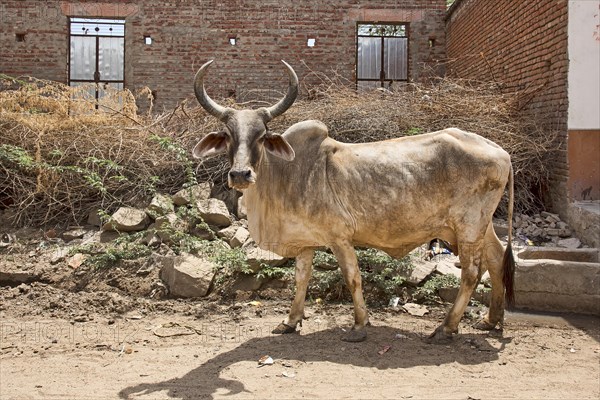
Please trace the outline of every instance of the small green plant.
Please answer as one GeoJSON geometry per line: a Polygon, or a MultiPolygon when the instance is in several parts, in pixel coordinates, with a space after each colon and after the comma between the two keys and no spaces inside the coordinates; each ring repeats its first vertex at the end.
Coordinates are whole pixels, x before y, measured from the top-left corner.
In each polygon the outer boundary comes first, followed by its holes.
{"type": "Polygon", "coordinates": [[[406,281],[406,277],[413,267],[409,256],[399,259],[395,259],[383,252],[373,249],[358,249],[357,254],[362,277],[364,282],[373,286],[374,289],[387,297],[399,293],[400,289],[406,281]]]}
{"type": "Polygon", "coordinates": [[[318,268],[329,269],[337,268],[338,263],[336,257],[332,254],[328,252],[322,251],[316,251],[313,258],[313,266],[318,268]]]}
{"type": "Polygon", "coordinates": [[[123,169],[123,167],[111,160],[104,159],[100,159],[95,157],[87,157],[84,159],[84,163],[88,164],[92,164],[97,166],[100,167],[105,168],[108,170],[113,169],[119,171],[123,169]]]}
{"type": "Polygon", "coordinates": [[[212,258],[211,256],[212,261],[224,268],[228,269],[235,272],[252,273],[252,271],[249,266],[247,262],[246,255],[240,248],[229,249],[222,246],[218,246],[214,252],[212,258]]]}
{"type": "Polygon", "coordinates": [[[340,270],[339,269],[331,271],[327,271],[315,270],[313,273],[313,277],[309,283],[309,290],[313,296],[329,297],[332,299],[338,300],[342,299],[344,295],[345,285],[343,277],[340,270]]]}
{"type": "MultiPolygon", "coordinates": [[[[413,267],[409,257],[405,257],[401,259],[395,259],[380,251],[373,249],[357,249],[356,252],[360,271],[363,282],[363,286],[369,286],[375,291],[386,296],[397,294],[406,281],[405,277],[413,267]]],[[[343,296],[344,280],[340,270],[338,269],[332,271],[323,271],[315,270],[313,281],[310,288],[319,293],[332,292],[335,298],[340,298],[343,296]]],[[[316,251],[314,256],[313,263],[316,267],[321,267],[325,266],[328,270],[337,265],[337,261],[334,255],[327,252],[320,251],[316,251]]]]}
{"type": "Polygon", "coordinates": [[[15,164],[19,167],[25,170],[28,170],[35,167],[36,163],[29,153],[24,149],[18,146],[8,145],[4,144],[0,146],[0,160],[5,160],[15,164]]]}
{"type": "Polygon", "coordinates": [[[160,184],[160,177],[156,176],[152,175],[154,176],[151,176],[144,182],[143,189],[146,193],[152,194],[156,194],[157,193],[157,189],[156,187],[159,182],[160,184]]]}
{"type": "Polygon", "coordinates": [[[411,127],[406,131],[406,135],[408,136],[417,135],[423,133],[423,129],[421,128],[415,127],[411,127]]]}
{"type": "Polygon", "coordinates": [[[256,274],[257,278],[282,279],[292,279],[294,275],[294,268],[291,266],[270,266],[262,263],[260,269],[256,274]]]}
{"type": "Polygon", "coordinates": [[[185,168],[186,182],[183,186],[190,186],[198,183],[193,163],[188,154],[189,153],[181,144],[176,142],[170,137],[161,136],[154,134],[149,137],[150,139],[155,142],[164,150],[166,150],[174,154],[177,160],[184,163],[185,168]]]}
{"type": "Polygon", "coordinates": [[[137,242],[142,232],[130,235],[123,235],[107,245],[96,244],[77,246],[70,250],[70,254],[80,253],[89,255],[84,264],[92,266],[95,269],[105,269],[110,267],[122,260],[133,260],[148,256],[152,253],[151,249],[144,245],[137,242]]]}
{"type": "Polygon", "coordinates": [[[426,281],[423,285],[416,290],[415,295],[417,297],[422,297],[426,300],[430,301],[435,300],[438,296],[438,291],[440,288],[457,287],[460,285],[460,279],[454,275],[449,274],[447,275],[435,275],[430,279],[426,281]]]}
{"type": "MultiPolygon", "coordinates": [[[[97,191],[103,194],[107,194],[107,190],[103,176],[109,179],[115,179],[119,182],[128,179],[120,174],[115,176],[108,173],[111,171],[120,171],[122,168],[117,164],[110,160],[99,159],[94,157],[89,157],[84,160],[88,166],[84,167],[73,165],[54,165],[47,162],[37,161],[31,156],[27,150],[19,146],[7,145],[0,145],[0,161],[6,161],[15,165],[19,168],[25,171],[36,171],[40,172],[45,171],[57,174],[72,174],[81,176],[87,185],[97,191]],[[96,170],[104,169],[106,172],[102,177],[96,170]]],[[[51,158],[60,158],[62,155],[61,151],[56,149],[49,153],[51,158]]]]}
{"type": "Polygon", "coordinates": [[[99,209],[98,211],[97,209],[97,214],[100,220],[101,224],[105,224],[107,222],[111,219],[111,214],[110,214],[105,210],[99,209]]]}
{"type": "Polygon", "coordinates": [[[236,274],[253,274],[254,272],[250,267],[246,259],[246,255],[242,249],[238,248],[231,249],[224,246],[218,241],[202,241],[204,245],[203,249],[198,251],[206,256],[217,265],[216,270],[215,284],[218,286],[222,285],[236,274]]]}

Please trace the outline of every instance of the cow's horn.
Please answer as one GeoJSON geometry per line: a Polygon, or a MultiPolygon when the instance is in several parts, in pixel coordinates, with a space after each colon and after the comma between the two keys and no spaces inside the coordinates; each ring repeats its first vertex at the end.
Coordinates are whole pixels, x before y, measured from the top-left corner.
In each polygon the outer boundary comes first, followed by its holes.
{"type": "Polygon", "coordinates": [[[282,60],[282,63],[286,66],[287,70],[290,80],[286,96],[277,103],[271,107],[267,108],[268,115],[269,115],[268,119],[270,120],[284,113],[294,102],[298,94],[298,78],[294,70],[289,64],[282,60]]]}
{"type": "Polygon", "coordinates": [[[228,108],[221,106],[211,99],[206,92],[203,82],[204,76],[208,68],[213,62],[215,60],[210,60],[200,67],[195,77],[194,85],[195,93],[199,103],[208,113],[220,119],[223,118],[228,108]]]}

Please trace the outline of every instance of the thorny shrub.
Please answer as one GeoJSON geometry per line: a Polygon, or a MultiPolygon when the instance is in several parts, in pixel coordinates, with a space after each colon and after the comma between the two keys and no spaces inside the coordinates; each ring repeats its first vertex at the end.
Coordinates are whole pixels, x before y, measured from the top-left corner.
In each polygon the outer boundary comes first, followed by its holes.
{"type": "MultiPolygon", "coordinates": [[[[144,206],[155,193],[172,194],[187,185],[210,180],[221,186],[225,185],[227,162],[222,156],[200,162],[191,159],[191,148],[204,134],[219,129],[219,122],[197,107],[190,107],[184,100],[178,107],[164,114],[138,114],[134,96],[127,90],[119,92],[108,90],[99,102],[90,97],[87,87],[71,88],[54,82],[0,76],[0,110],[0,206],[10,204],[14,225],[58,225],[81,224],[90,210],[101,209],[111,214],[118,206],[144,206]]],[[[547,166],[557,147],[557,133],[540,121],[524,117],[520,109],[531,95],[530,91],[505,93],[500,84],[443,78],[426,84],[407,84],[393,91],[381,90],[358,93],[351,85],[334,75],[322,77],[322,85],[305,88],[306,99],[300,99],[282,116],[270,123],[270,130],[281,132],[295,122],[310,119],[320,119],[328,126],[331,137],[344,142],[368,142],[437,130],[453,126],[477,133],[496,142],[510,153],[515,171],[516,210],[524,213],[538,211],[541,206],[539,194],[547,184],[549,172],[547,166]]],[[[499,208],[500,215],[507,209],[503,202],[499,208]]],[[[229,100],[227,106],[238,107],[229,100]]]]}

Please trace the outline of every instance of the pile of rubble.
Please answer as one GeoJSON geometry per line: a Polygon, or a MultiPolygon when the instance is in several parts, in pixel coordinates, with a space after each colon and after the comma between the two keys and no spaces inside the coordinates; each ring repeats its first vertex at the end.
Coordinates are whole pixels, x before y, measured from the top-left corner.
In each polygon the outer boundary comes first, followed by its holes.
{"type": "MultiPolygon", "coordinates": [[[[32,261],[39,260],[38,252],[45,249],[50,265],[57,267],[61,265],[70,270],[75,277],[83,278],[93,272],[95,267],[86,262],[93,254],[82,250],[88,245],[96,246],[98,254],[119,246],[117,239],[129,236],[125,241],[142,245],[146,251],[136,267],[135,276],[151,280],[150,297],[204,297],[213,290],[215,277],[221,266],[208,254],[187,250],[180,244],[185,236],[207,240],[220,251],[236,249],[240,262],[253,274],[241,274],[233,284],[233,289],[247,292],[257,290],[273,284],[269,279],[258,273],[263,266],[281,266],[288,260],[268,250],[260,249],[250,237],[242,198],[215,193],[211,183],[206,182],[181,190],[173,195],[157,194],[146,208],[121,207],[110,216],[95,210],[91,212],[85,226],[72,227],[63,232],[51,230],[44,232],[45,245],[39,245],[28,257],[32,262],[32,268],[27,268],[21,263],[18,271],[0,271],[0,282],[25,283],[35,281],[36,269],[32,261]]],[[[555,214],[544,212],[533,216],[516,214],[514,218],[515,238],[527,246],[550,246],[570,248],[581,248],[581,242],[573,236],[568,225],[555,214]]],[[[459,259],[453,254],[440,254],[433,257],[423,257],[431,252],[428,247],[420,247],[414,251],[413,266],[404,278],[409,285],[418,287],[435,275],[453,275],[460,280],[459,259]]],[[[508,232],[506,221],[494,220],[494,226],[499,237],[505,239],[508,232]]],[[[9,247],[18,241],[7,234],[1,234],[0,239],[0,248],[9,247]]]]}
{"type": "MultiPolygon", "coordinates": [[[[248,268],[255,273],[263,266],[280,266],[288,260],[268,250],[260,249],[250,237],[241,197],[237,205],[238,212],[234,215],[223,200],[211,196],[212,184],[202,183],[182,190],[171,196],[157,194],[146,208],[121,207],[111,215],[102,218],[97,210],[90,213],[87,226],[72,227],[58,235],[67,245],[55,251],[51,258],[53,264],[66,261],[71,268],[80,268],[82,274],[85,269],[81,267],[89,255],[80,253],[72,254],[75,247],[93,244],[108,244],[123,235],[140,233],[144,236],[138,241],[154,251],[137,273],[143,275],[158,269],[160,278],[164,284],[162,295],[168,294],[177,297],[202,297],[208,295],[219,266],[205,255],[181,252],[176,255],[169,246],[180,240],[183,233],[197,238],[211,241],[224,250],[239,248],[244,254],[248,268]]],[[[254,278],[250,288],[260,283],[258,278],[254,278]]]]}
{"type": "Polygon", "coordinates": [[[521,239],[529,245],[535,245],[554,246],[570,248],[576,248],[581,247],[581,242],[578,238],[572,237],[572,231],[566,222],[562,221],[558,215],[546,211],[530,216],[522,214],[515,214],[513,224],[515,229],[516,237],[521,239]]]}

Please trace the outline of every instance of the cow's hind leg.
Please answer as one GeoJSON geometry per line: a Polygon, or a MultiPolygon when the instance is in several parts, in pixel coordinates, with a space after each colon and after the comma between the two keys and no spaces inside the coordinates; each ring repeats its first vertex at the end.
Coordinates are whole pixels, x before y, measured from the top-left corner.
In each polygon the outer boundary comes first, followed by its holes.
{"type": "Polygon", "coordinates": [[[301,325],[304,315],[304,306],[308,284],[311,276],[314,251],[313,249],[305,249],[296,258],[295,276],[296,292],[290,312],[287,318],[271,332],[274,334],[294,333],[299,322],[301,325]]]}
{"type": "Polygon", "coordinates": [[[348,242],[331,246],[331,248],[338,261],[347,285],[352,295],[354,307],[354,315],[355,323],[351,330],[342,339],[350,342],[357,342],[364,341],[367,335],[365,327],[368,323],[368,314],[362,291],[362,283],[355,251],[353,247],[348,242]]]}
{"type": "Polygon", "coordinates": [[[444,321],[429,337],[430,342],[445,342],[453,337],[454,334],[458,332],[458,325],[470,300],[472,293],[480,279],[481,273],[480,269],[481,259],[482,242],[469,243],[459,242],[459,256],[461,264],[461,281],[458,293],[455,301],[444,321]]]}
{"type": "Polygon", "coordinates": [[[489,272],[492,286],[490,306],[487,314],[484,318],[474,325],[475,328],[482,330],[493,330],[498,324],[502,324],[504,316],[504,288],[502,264],[504,249],[500,241],[495,234],[492,223],[490,224],[486,232],[483,251],[483,262],[489,272]]]}

